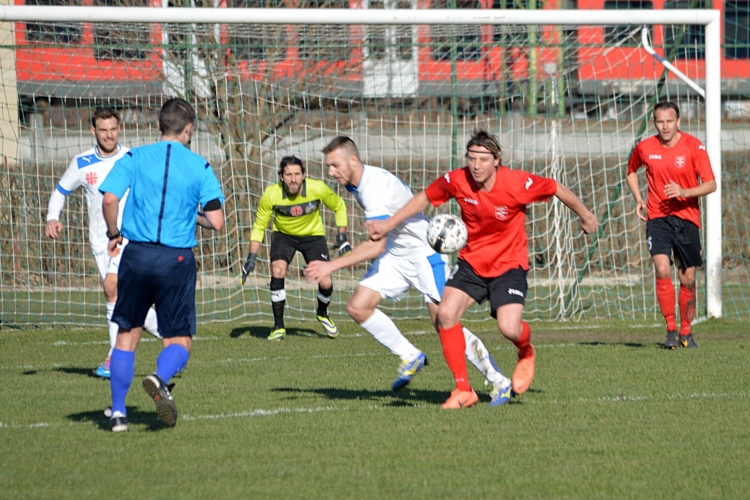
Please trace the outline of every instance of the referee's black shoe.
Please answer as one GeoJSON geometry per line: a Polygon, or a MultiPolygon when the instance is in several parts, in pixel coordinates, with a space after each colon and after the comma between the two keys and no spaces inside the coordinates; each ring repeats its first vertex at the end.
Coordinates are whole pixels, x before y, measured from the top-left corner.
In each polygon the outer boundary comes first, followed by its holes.
{"type": "Polygon", "coordinates": [[[142,384],[145,391],[154,401],[156,405],[156,410],[158,419],[168,426],[175,426],[176,424],[178,415],[176,405],[170,392],[170,389],[159,376],[154,373],[144,378],[142,384]]]}
{"type": "Polygon", "coordinates": [[[115,433],[120,432],[125,432],[129,431],[129,427],[127,422],[127,418],[121,414],[110,418],[110,430],[115,433]]]}
{"type": "Polygon", "coordinates": [[[666,339],[664,343],[664,348],[669,349],[674,349],[679,346],[678,336],[678,332],[675,330],[668,330],[667,333],[666,339]]]}

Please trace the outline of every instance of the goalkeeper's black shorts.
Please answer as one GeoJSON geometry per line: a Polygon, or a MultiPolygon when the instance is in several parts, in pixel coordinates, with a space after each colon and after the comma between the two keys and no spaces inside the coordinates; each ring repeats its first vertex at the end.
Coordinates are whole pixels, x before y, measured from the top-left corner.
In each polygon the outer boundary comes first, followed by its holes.
{"type": "Polygon", "coordinates": [[[271,250],[270,255],[271,261],[282,260],[288,264],[293,258],[295,253],[298,251],[302,254],[306,264],[312,261],[321,260],[327,261],[330,260],[329,252],[326,241],[324,236],[295,236],[282,233],[278,231],[273,231],[271,239],[271,250]]]}
{"type": "Polygon", "coordinates": [[[130,241],[123,251],[118,274],[118,297],[112,319],[122,329],[130,329],[143,326],[148,310],[152,304],[155,305],[160,334],[165,338],[194,335],[196,330],[195,294],[196,278],[196,265],[192,249],[178,249],[156,244],[130,241]]]}

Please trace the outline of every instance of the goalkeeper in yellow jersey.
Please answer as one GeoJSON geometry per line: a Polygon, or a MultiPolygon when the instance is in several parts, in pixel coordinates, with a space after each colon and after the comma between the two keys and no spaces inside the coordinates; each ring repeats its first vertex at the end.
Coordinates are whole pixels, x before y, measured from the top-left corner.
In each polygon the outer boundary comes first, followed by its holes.
{"type": "MultiPolygon", "coordinates": [[[[338,248],[340,256],[349,253],[352,249],[347,237],[347,213],[345,201],[336,194],[321,180],[306,178],[304,165],[298,157],[288,156],[281,159],[279,170],[280,182],[266,188],[258,204],[256,217],[252,229],[249,254],[242,270],[242,284],[255,268],[257,255],[272,215],[274,219],[271,241],[271,254],[272,276],[270,286],[274,326],[267,340],[279,341],[286,336],[283,316],[286,296],[284,282],[289,263],[297,251],[301,252],[306,263],[317,260],[330,261],[319,205],[324,204],[335,213],[335,219],[338,231],[334,248],[338,248]]],[[[338,328],[328,316],[328,308],[333,290],[332,279],[330,275],[318,283],[317,306],[317,319],[323,326],[327,335],[332,338],[338,337],[338,328]]]]}

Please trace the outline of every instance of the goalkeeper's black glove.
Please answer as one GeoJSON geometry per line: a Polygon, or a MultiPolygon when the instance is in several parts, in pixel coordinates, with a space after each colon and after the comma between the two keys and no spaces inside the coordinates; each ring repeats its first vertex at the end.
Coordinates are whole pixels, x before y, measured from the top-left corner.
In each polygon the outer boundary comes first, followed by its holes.
{"type": "Polygon", "coordinates": [[[246,261],[243,267],[242,271],[241,284],[244,285],[247,277],[250,273],[254,271],[256,263],[257,255],[254,253],[249,253],[246,261]]]}
{"type": "Polygon", "coordinates": [[[352,248],[348,240],[346,233],[338,232],[336,238],[336,242],[332,249],[338,249],[339,257],[343,256],[351,252],[352,248]]]}

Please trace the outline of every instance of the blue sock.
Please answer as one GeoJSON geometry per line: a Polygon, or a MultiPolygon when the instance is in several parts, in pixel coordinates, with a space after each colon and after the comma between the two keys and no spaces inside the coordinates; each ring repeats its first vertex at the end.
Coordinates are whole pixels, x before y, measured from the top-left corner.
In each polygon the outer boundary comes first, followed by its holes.
{"type": "Polygon", "coordinates": [[[182,346],[177,344],[173,344],[163,349],[157,359],[157,369],[156,374],[166,383],[178,372],[186,366],[189,356],[189,352],[182,346]]]}
{"type": "Polygon", "coordinates": [[[126,415],[125,399],[133,379],[135,362],[135,352],[119,350],[116,347],[112,352],[110,359],[110,382],[112,398],[112,413],[118,411],[126,415]]]}

